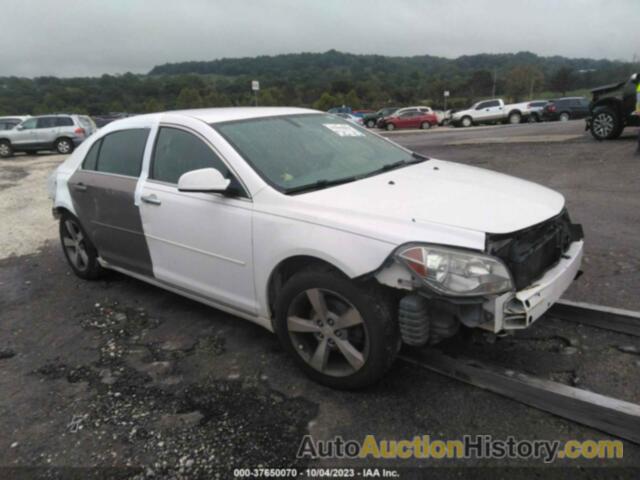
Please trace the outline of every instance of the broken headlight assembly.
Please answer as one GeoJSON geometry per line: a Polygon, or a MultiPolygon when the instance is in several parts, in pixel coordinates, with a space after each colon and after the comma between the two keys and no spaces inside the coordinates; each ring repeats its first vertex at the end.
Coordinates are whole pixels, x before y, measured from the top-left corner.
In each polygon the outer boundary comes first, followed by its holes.
{"type": "Polygon", "coordinates": [[[479,253],[438,246],[419,244],[401,246],[394,254],[395,259],[405,266],[428,287],[440,294],[447,296],[462,296],[466,297],[490,295],[503,293],[514,289],[510,273],[502,261],[496,258],[479,253]]]}

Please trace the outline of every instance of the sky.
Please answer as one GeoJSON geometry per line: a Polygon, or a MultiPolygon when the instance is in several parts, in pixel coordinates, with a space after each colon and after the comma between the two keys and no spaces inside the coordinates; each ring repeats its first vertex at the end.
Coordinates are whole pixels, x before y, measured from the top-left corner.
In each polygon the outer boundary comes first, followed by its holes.
{"type": "Polygon", "coordinates": [[[3,0],[0,28],[0,76],[98,76],[104,73],[146,73],[155,65],[171,62],[304,52],[322,52],[333,49],[345,52],[405,56],[429,54],[451,58],[478,53],[503,53],[527,50],[542,55],[617,59],[631,61],[636,54],[640,58],[640,0],[291,0],[3,0]]]}

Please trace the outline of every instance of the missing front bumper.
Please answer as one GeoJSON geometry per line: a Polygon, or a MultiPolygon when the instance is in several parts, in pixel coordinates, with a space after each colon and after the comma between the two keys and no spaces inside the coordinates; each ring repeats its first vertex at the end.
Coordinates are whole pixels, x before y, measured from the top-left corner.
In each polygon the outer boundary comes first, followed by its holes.
{"type": "Polygon", "coordinates": [[[583,255],[584,242],[580,240],[572,243],[557,264],[549,270],[531,286],[515,293],[511,292],[491,299],[484,303],[483,308],[491,319],[480,327],[497,333],[503,331],[527,328],[544,314],[564,293],[579,273],[583,255]]]}

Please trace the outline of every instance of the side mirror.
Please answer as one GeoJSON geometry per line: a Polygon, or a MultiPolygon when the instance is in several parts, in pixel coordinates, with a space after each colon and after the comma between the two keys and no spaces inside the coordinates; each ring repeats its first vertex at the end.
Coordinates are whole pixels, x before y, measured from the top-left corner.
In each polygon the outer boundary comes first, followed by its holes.
{"type": "Polygon", "coordinates": [[[230,183],[230,179],[225,179],[221,173],[216,168],[205,168],[187,172],[180,176],[178,183],[178,190],[186,192],[216,192],[220,193],[225,191],[228,187],[230,183]]]}
{"type": "Polygon", "coordinates": [[[19,126],[18,124],[15,128],[18,130],[23,130],[24,128],[24,126],[23,126],[19,124],[19,126]]]}

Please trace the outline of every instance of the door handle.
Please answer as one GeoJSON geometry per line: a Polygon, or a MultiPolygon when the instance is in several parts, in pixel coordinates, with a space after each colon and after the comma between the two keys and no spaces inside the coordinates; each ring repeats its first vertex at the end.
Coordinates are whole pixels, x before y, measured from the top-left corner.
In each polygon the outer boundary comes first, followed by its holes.
{"type": "Polygon", "coordinates": [[[149,195],[141,196],[141,200],[146,203],[153,205],[161,205],[161,202],[155,194],[151,194],[149,195]]]}
{"type": "Polygon", "coordinates": [[[83,192],[87,190],[87,186],[84,184],[82,183],[78,183],[74,185],[74,188],[75,190],[83,192]]]}

